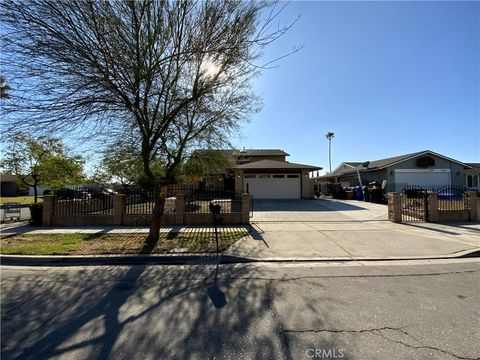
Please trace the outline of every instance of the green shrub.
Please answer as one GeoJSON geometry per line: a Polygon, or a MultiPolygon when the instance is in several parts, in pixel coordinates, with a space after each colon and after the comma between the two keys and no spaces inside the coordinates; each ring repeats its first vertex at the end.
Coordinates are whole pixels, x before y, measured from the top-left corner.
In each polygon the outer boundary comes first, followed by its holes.
{"type": "Polygon", "coordinates": [[[43,204],[39,203],[35,204],[32,204],[29,206],[31,215],[31,224],[37,226],[41,226],[42,224],[43,210],[43,204]]]}

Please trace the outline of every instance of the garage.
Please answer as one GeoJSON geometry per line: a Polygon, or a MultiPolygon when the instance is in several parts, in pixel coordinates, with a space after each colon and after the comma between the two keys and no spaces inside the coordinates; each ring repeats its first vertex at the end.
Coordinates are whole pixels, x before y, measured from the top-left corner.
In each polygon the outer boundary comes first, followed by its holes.
{"type": "Polygon", "coordinates": [[[451,178],[450,169],[395,169],[395,177],[396,191],[400,191],[407,185],[414,185],[422,187],[429,187],[441,185],[451,185],[451,178]]]}
{"type": "Polygon", "coordinates": [[[236,173],[235,178],[236,183],[235,186],[237,192],[247,192],[251,194],[254,199],[306,199],[313,198],[313,182],[309,177],[309,173],[321,169],[319,167],[282,161],[266,160],[261,160],[240,165],[235,168],[236,173]]]}
{"type": "Polygon", "coordinates": [[[245,191],[249,192],[256,199],[301,199],[301,191],[300,174],[246,174],[244,177],[245,191]]]}

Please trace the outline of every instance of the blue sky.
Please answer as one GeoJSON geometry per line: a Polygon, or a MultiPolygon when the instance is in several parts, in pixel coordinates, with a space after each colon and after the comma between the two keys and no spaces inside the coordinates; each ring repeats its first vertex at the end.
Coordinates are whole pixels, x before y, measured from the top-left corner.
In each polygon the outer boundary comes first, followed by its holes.
{"type": "Polygon", "coordinates": [[[465,162],[480,162],[480,2],[290,2],[281,17],[286,23],[300,17],[293,28],[265,51],[264,60],[271,60],[287,53],[296,45],[304,46],[299,52],[279,61],[276,68],[265,71],[255,82],[255,89],[263,97],[264,107],[243,129],[241,138],[233,140],[237,148],[280,148],[291,154],[288,161],[319,165],[328,169],[328,142],[323,135],[330,130],[336,134],[332,142],[332,169],[343,161],[367,161],[428,149],[465,162]]]}

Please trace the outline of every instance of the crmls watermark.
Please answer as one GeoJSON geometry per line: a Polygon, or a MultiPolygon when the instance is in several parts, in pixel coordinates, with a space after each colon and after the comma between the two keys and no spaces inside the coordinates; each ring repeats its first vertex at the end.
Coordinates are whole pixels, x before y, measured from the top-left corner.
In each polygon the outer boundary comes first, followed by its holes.
{"type": "Polygon", "coordinates": [[[311,348],[313,349],[308,349],[306,350],[306,354],[307,358],[312,359],[339,359],[344,358],[344,353],[343,349],[329,348],[317,348],[315,349],[311,348]]]}

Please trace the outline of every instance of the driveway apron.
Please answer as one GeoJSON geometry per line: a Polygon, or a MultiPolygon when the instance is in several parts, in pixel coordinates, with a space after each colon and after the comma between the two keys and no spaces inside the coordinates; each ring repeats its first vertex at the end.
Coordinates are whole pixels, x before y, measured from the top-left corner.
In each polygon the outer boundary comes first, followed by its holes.
{"type": "MultiPolygon", "coordinates": [[[[355,201],[315,200],[256,200],[253,205],[252,230],[251,235],[234,244],[226,253],[230,255],[250,258],[287,259],[320,259],[335,258],[339,259],[376,258],[381,259],[449,256],[459,253],[480,248],[480,241],[466,235],[465,231],[452,234],[439,231],[433,224],[429,227],[416,227],[400,224],[393,224],[387,221],[387,206],[355,201]]],[[[479,224],[470,226],[469,232],[479,232],[479,224]]]]}

